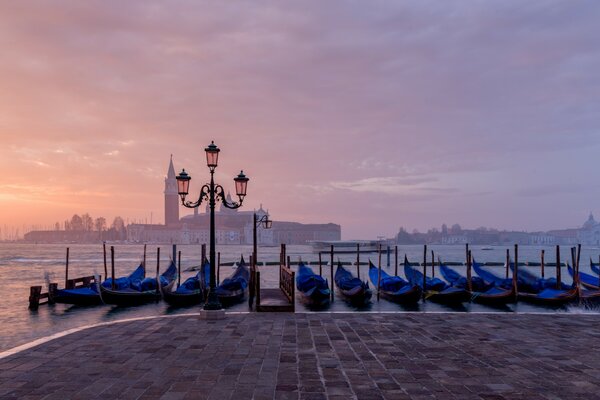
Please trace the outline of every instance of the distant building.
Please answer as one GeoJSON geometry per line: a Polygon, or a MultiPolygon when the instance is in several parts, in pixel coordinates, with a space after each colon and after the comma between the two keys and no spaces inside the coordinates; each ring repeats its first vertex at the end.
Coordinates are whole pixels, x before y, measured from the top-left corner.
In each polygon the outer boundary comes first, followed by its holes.
{"type": "MultiPolygon", "coordinates": [[[[178,196],[175,170],[171,156],[168,168],[164,191],[165,225],[137,224],[131,224],[127,228],[129,242],[139,242],[174,243],[180,244],[208,243],[210,239],[210,211],[207,203],[204,213],[196,207],[192,214],[179,218],[179,207],[180,201],[178,196]]],[[[292,244],[304,244],[313,240],[341,240],[341,226],[336,224],[305,224],[293,222],[274,221],[272,229],[264,229],[260,226],[257,230],[257,243],[263,245],[273,245],[281,243],[292,244]]],[[[221,202],[219,209],[215,211],[216,217],[216,244],[252,244],[253,236],[254,212],[259,219],[268,214],[261,206],[258,210],[250,211],[225,208],[221,202]]],[[[231,196],[227,193],[227,200],[231,202],[231,196]]]]}
{"type": "Polygon", "coordinates": [[[594,218],[592,213],[590,212],[588,219],[583,225],[581,229],[578,230],[577,235],[578,240],[582,245],[595,246],[600,246],[600,224],[594,218]]]}

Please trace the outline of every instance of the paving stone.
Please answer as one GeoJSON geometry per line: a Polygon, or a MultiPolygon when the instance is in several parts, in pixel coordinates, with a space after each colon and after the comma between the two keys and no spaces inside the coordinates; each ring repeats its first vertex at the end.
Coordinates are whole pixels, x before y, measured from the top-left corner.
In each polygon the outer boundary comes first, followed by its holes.
{"type": "Polygon", "coordinates": [[[460,399],[598,399],[600,374],[597,315],[552,314],[540,315],[506,314],[351,314],[257,314],[229,315],[222,321],[205,321],[184,316],[113,324],[89,329],[60,338],[0,360],[0,399],[19,398],[78,399],[110,398],[127,399],[337,399],[426,399],[437,398],[460,399]]]}

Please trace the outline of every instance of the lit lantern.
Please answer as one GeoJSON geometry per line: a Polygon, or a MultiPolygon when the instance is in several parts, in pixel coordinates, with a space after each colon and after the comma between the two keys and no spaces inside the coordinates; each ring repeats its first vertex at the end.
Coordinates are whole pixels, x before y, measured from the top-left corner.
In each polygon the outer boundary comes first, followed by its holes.
{"type": "Polygon", "coordinates": [[[184,200],[187,195],[189,191],[189,185],[191,178],[186,172],[184,168],[182,171],[176,178],[178,186],[178,193],[181,197],[182,201],[184,200]]]}
{"type": "Polygon", "coordinates": [[[239,175],[235,178],[234,178],[236,189],[236,193],[242,200],[246,193],[247,187],[247,183],[249,180],[243,172],[242,170],[239,175]]]}
{"type": "Polygon", "coordinates": [[[211,141],[211,144],[206,147],[205,149],[207,160],[207,165],[211,171],[214,171],[218,164],[218,157],[220,150],[214,143],[214,141],[211,141]]]}

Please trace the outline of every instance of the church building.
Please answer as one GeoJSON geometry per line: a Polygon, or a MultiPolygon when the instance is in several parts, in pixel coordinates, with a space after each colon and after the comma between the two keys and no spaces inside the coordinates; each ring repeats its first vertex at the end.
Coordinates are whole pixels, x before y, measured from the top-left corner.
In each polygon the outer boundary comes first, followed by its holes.
{"type": "MultiPolygon", "coordinates": [[[[210,239],[210,212],[208,203],[202,213],[198,206],[191,214],[179,218],[180,200],[177,189],[176,173],[171,156],[164,184],[164,211],[165,221],[164,225],[148,224],[131,224],[127,227],[128,241],[142,243],[157,243],[194,244],[208,243],[210,239]]],[[[280,243],[293,244],[305,244],[314,240],[341,240],[341,226],[336,224],[305,224],[294,222],[274,221],[271,229],[264,229],[260,226],[257,230],[257,240],[259,245],[276,245],[280,243]]],[[[216,244],[252,244],[253,234],[254,212],[259,219],[268,214],[268,210],[263,210],[262,203],[258,210],[240,211],[244,209],[231,209],[224,207],[222,203],[217,203],[218,210],[215,210],[216,236],[216,244]]],[[[226,200],[231,201],[231,197],[228,192],[226,200]]]]}

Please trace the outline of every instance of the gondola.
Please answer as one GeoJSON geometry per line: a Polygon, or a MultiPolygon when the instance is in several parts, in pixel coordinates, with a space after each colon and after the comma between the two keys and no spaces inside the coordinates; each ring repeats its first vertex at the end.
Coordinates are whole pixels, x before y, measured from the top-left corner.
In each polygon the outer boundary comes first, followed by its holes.
{"type": "MultiPolygon", "coordinates": [[[[600,302],[600,291],[599,278],[589,274],[582,272],[578,272],[578,280],[580,285],[579,290],[579,296],[580,300],[584,303],[596,303],[600,302]]],[[[572,267],[567,264],[567,268],[570,275],[574,278],[574,272],[572,267]]]]}
{"type": "Polygon", "coordinates": [[[405,274],[409,282],[413,285],[419,285],[425,292],[425,299],[435,302],[448,305],[457,305],[469,301],[471,296],[467,290],[453,287],[438,278],[431,278],[427,277],[425,281],[425,287],[423,287],[423,273],[412,267],[405,256],[404,265],[405,274]]]}
{"type": "MultiPolygon", "coordinates": [[[[70,289],[62,289],[55,292],[53,296],[53,301],[56,303],[69,304],[81,306],[86,306],[102,304],[103,303],[98,286],[99,286],[99,282],[95,282],[87,286],[70,289]]],[[[118,278],[114,281],[117,287],[123,287],[128,286],[130,282],[143,279],[144,275],[144,269],[141,263],[129,276],[118,278]]],[[[109,278],[102,283],[103,286],[108,287],[112,286],[112,278],[109,278]]]]}
{"type": "MultiPolygon", "coordinates": [[[[140,280],[130,281],[128,287],[125,287],[125,282],[119,285],[113,290],[110,283],[105,282],[100,286],[102,299],[105,303],[123,306],[132,306],[160,300],[161,296],[160,287],[165,287],[168,291],[175,282],[175,277],[177,270],[175,264],[172,260],[171,263],[165,272],[161,274],[157,282],[157,278],[147,278],[140,280]]],[[[118,280],[114,280],[116,285],[118,280]]]]}
{"type": "MultiPolygon", "coordinates": [[[[248,267],[242,257],[235,271],[227,278],[220,282],[216,289],[216,293],[221,303],[225,305],[232,304],[243,300],[248,286],[250,275],[248,267]]],[[[209,267],[209,264],[204,264],[208,267],[209,267]]]]}
{"type": "Polygon", "coordinates": [[[591,258],[590,259],[590,265],[591,269],[595,274],[599,274],[600,276],[600,264],[594,264],[591,258]]]}
{"type": "Polygon", "coordinates": [[[493,306],[502,306],[516,301],[517,297],[515,293],[513,279],[505,279],[497,277],[490,272],[483,269],[481,264],[473,262],[473,269],[486,284],[491,285],[487,290],[479,292],[474,292],[471,299],[473,302],[493,306]]]}
{"type": "Polygon", "coordinates": [[[296,286],[305,302],[311,305],[317,306],[321,306],[329,303],[331,294],[327,280],[316,274],[310,268],[300,261],[298,267],[296,278],[296,286]]]}
{"type": "MultiPolygon", "coordinates": [[[[480,276],[475,276],[471,278],[471,301],[492,306],[504,306],[508,303],[514,302],[516,298],[511,284],[510,289],[495,286],[494,282],[486,281],[480,276]]],[[[469,291],[468,279],[439,261],[440,269],[443,277],[454,287],[469,291]]],[[[478,269],[482,267],[473,261],[473,266],[477,265],[478,269]]]]}
{"type": "Polygon", "coordinates": [[[560,288],[556,289],[557,283],[556,279],[552,278],[548,279],[539,278],[525,270],[518,270],[517,277],[518,299],[530,303],[551,307],[559,307],[577,300],[579,292],[576,278],[571,285],[569,286],[561,282],[560,288]],[[522,287],[528,288],[522,291],[522,287]]]}
{"type": "Polygon", "coordinates": [[[353,276],[351,272],[344,268],[339,261],[334,278],[334,282],[344,297],[354,304],[364,304],[370,301],[373,292],[370,290],[368,282],[365,282],[358,278],[353,276]]]}
{"type": "Polygon", "coordinates": [[[379,269],[370,262],[369,263],[369,277],[375,288],[379,279],[379,293],[385,298],[396,303],[409,304],[413,304],[418,302],[422,295],[422,291],[421,286],[412,284],[400,277],[396,276],[392,276],[381,269],[381,275],[379,275],[379,269]]]}
{"type": "Polygon", "coordinates": [[[174,285],[168,288],[161,286],[163,298],[171,307],[185,307],[199,304],[203,302],[205,297],[205,294],[201,287],[200,278],[201,270],[197,274],[187,279],[177,288],[173,291],[174,285]]]}

